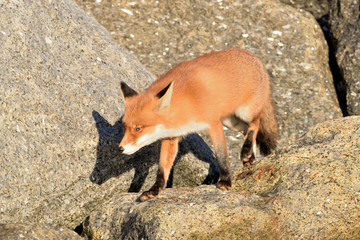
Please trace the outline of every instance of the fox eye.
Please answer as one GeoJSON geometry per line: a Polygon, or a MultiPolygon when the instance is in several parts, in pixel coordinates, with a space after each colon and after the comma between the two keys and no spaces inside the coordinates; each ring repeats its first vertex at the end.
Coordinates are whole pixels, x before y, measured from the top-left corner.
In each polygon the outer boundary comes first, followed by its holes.
{"type": "Polygon", "coordinates": [[[141,127],[135,127],[134,130],[134,132],[138,132],[143,128],[141,127]]]}

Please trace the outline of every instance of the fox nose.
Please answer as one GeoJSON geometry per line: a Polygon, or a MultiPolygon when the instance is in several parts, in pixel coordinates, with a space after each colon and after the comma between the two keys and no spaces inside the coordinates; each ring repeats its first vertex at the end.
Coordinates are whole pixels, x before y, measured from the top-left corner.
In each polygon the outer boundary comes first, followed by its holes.
{"type": "Polygon", "coordinates": [[[121,154],[124,150],[125,149],[121,146],[119,146],[119,150],[121,154]]]}

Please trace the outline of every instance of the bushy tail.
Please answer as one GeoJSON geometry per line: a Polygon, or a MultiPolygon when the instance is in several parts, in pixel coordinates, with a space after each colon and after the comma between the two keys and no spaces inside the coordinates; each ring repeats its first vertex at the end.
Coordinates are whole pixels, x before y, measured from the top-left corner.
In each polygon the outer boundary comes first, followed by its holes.
{"type": "Polygon", "coordinates": [[[275,108],[273,102],[272,96],[270,95],[268,102],[260,116],[260,124],[259,129],[256,140],[260,150],[260,153],[265,156],[270,154],[276,147],[277,145],[277,141],[279,137],[279,132],[278,125],[275,112],[275,108]]]}

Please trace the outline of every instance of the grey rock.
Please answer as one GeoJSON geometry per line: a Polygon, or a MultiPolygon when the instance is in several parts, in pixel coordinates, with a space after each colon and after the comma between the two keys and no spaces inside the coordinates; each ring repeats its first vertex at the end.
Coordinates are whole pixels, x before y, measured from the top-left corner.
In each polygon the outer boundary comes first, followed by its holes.
{"type": "Polygon", "coordinates": [[[329,4],[330,0],[280,0],[280,2],[287,4],[301,11],[304,10],[309,12],[317,19],[318,19],[325,15],[329,14],[329,4]]]}
{"type": "MultiPolygon", "coordinates": [[[[118,143],[122,136],[120,117],[124,108],[120,95],[119,82],[123,80],[139,91],[153,81],[153,77],[138,61],[135,57],[115,42],[108,31],[70,0],[54,1],[12,1],[0,4],[0,137],[0,205],[1,223],[16,222],[33,222],[67,227],[73,229],[97,206],[109,199],[117,192],[146,190],[154,183],[157,169],[158,155],[158,142],[129,157],[125,157],[119,154],[118,143]]],[[[175,178],[185,182],[174,181],[174,185],[198,185],[207,179],[210,163],[214,159],[208,147],[196,134],[184,140],[177,165],[190,165],[196,168],[182,171],[174,170],[175,178]],[[200,160],[196,159],[191,152],[195,152],[200,160]],[[176,177],[178,173],[185,177],[176,177]]]]}
{"type": "MultiPolygon", "coordinates": [[[[237,233],[245,239],[248,237],[248,239],[259,231],[266,231],[271,219],[271,212],[267,209],[263,207],[258,207],[264,199],[262,197],[235,192],[222,192],[213,186],[202,186],[191,189],[166,189],[158,198],[146,202],[138,203],[133,202],[137,196],[133,194],[122,194],[113,199],[97,210],[91,213],[84,223],[84,234],[91,239],[95,240],[102,239],[200,239],[195,237],[205,233],[211,233],[215,230],[222,228],[227,224],[239,227],[237,233]],[[244,222],[248,222],[245,226],[244,222]]],[[[232,236],[227,236],[220,239],[237,239],[236,235],[232,236]]],[[[276,233],[269,233],[269,235],[276,235],[276,233]]],[[[216,239],[216,235],[211,235],[212,237],[216,239]]]]}
{"type": "MultiPolygon", "coordinates": [[[[180,62],[187,60],[211,51],[234,47],[244,48],[253,52],[262,59],[271,77],[281,134],[281,146],[289,143],[305,133],[314,124],[330,119],[334,119],[342,116],[335,94],[332,77],[328,63],[328,48],[321,29],[312,15],[305,11],[301,12],[293,7],[270,0],[253,1],[249,0],[233,1],[229,0],[217,1],[172,1],[164,2],[152,0],[148,1],[103,1],[99,3],[77,0],[78,4],[91,14],[110,31],[113,37],[138,57],[141,62],[157,76],[161,75],[180,62]]],[[[226,132],[232,166],[239,169],[239,151],[243,137],[231,131],[226,132]]]]}
{"type": "Polygon", "coordinates": [[[360,117],[348,117],[318,124],[309,130],[304,137],[300,138],[297,144],[286,147],[248,168],[237,171],[234,175],[234,188],[230,191],[221,191],[212,186],[203,186],[190,189],[167,189],[157,198],[144,202],[135,202],[137,195],[128,193],[118,195],[92,213],[83,223],[85,234],[93,239],[358,239],[360,235],[359,224],[360,210],[359,206],[360,198],[360,117]]]}
{"type": "Polygon", "coordinates": [[[24,240],[22,239],[31,240],[79,240],[83,239],[75,232],[65,228],[57,227],[53,227],[48,225],[28,224],[12,224],[0,224],[0,239],[5,240],[24,240]]]}
{"type": "Polygon", "coordinates": [[[340,70],[341,74],[345,81],[345,86],[347,105],[347,113],[350,115],[360,115],[360,68],[359,64],[360,56],[360,31],[359,22],[360,8],[359,10],[360,1],[357,0],[353,1],[346,1],[338,0],[336,1],[331,1],[330,16],[330,34],[335,45],[336,57],[340,70]]]}
{"type": "Polygon", "coordinates": [[[360,117],[354,116],[321,123],[313,127],[294,145],[285,148],[253,167],[237,173],[235,190],[270,198],[269,204],[278,218],[278,223],[282,233],[282,238],[307,239],[315,238],[320,239],[358,239],[360,235],[359,227],[360,207],[359,209],[360,193],[360,117]]]}

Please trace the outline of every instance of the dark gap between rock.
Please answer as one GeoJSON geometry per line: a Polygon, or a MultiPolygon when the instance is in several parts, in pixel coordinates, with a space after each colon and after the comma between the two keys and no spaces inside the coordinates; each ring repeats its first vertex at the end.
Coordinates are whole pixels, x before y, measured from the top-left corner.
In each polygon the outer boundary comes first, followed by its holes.
{"type": "Polygon", "coordinates": [[[74,231],[81,236],[82,236],[83,232],[83,223],[81,223],[81,224],[76,227],[75,227],[74,231]]]}
{"type": "Polygon", "coordinates": [[[322,29],[324,35],[328,45],[329,49],[329,64],[331,72],[332,72],[333,80],[339,104],[342,111],[344,117],[349,115],[347,109],[347,105],[346,92],[347,90],[346,83],[342,75],[338,64],[337,61],[335,53],[335,47],[336,43],[333,42],[331,38],[329,28],[330,28],[329,23],[329,15],[324,15],[324,16],[318,19],[317,20],[322,29]]]}

